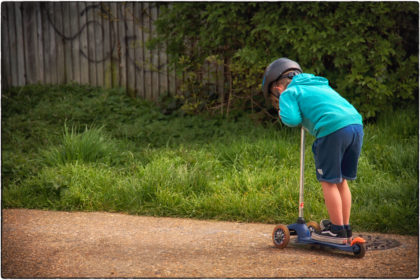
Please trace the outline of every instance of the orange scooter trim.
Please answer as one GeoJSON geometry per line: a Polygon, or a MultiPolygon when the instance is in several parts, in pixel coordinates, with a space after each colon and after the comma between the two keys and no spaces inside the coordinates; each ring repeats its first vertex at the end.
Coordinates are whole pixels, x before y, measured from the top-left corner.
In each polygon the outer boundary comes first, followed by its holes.
{"type": "Polygon", "coordinates": [[[357,243],[366,243],[366,242],[363,238],[359,237],[357,237],[353,239],[351,243],[351,247],[352,246],[357,243]]]}

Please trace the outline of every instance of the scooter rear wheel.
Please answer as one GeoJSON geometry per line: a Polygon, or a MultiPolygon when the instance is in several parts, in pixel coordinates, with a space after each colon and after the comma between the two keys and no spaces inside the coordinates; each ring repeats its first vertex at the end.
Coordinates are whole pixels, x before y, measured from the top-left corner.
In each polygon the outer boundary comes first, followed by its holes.
{"type": "Polygon", "coordinates": [[[360,243],[358,242],[353,245],[354,247],[355,245],[354,251],[353,253],[356,258],[363,258],[365,255],[366,251],[366,247],[365,243],[360,243]]]}
{"type": "Polygon", "coordinates": [[[278,248],[281,249],[285,248],[288,244],[290,240],[290,232],[287,226],[280,224],[275,227],[272,234],[272,237],[274,245],[278,248]]]}
{"type": "Polygon", "coordinates": [[[317,222],[313,221],[311,221],[306,224],[308,228],[311,233],[311,234],[315,231],[319,231],[321,230],[320,226],[317,222]]]}

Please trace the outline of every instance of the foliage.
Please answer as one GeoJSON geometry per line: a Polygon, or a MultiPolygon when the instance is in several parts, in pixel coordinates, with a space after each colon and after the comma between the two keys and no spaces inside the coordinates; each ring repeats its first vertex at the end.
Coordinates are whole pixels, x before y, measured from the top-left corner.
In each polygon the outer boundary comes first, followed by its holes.
{"type": "MultiPolygon", "coordinates": [[[[376,117],[379,112],[385,112],[418,100],[418,2],[303,2],[219,3],[202,3],[174,3],[163,5],[159,18],[156,22],[158,36],[148,43],[150,48],[165,43],[172,65],[181,72],[185,71],[184,87],[196,89],[194,96],[184,97],[184,102],[191,104],[205,104],[214,93],[203,79],[203,68],[210,60],[214,68],[224,73],[224,85],[218,101],[227,113],[233,107],[238,110],[252,109],[259,112],[262,102],[260,84],[265,67],[278,57],[288,57],[299,62],[304,71],[327,77],[332,86],[352,103],[363,115],[366,119],[376,117]]],[[[206,109],[219,108],[213,105],[206,109]]]]}
{"type": "MultiPolygon", "coordinates": [[[[2,206],[73,211],[106,211],[145,215],[169,216],[254,222],[291,223],[296,221],[299,179],[299,129],[280,127],[277,123],[264,125],[251,121],[246,114],[235,121],[218,117],[165,115],[149,103],[129,98],[124,91],[117,89],[104,89],[74,85],[58,86],[30,86],[2,92],[2,206]]],[[[378,123],[365,125],[365,139],[359,166],[358,179],[350,184],[353,197],[352,220],[355,230],[418,234],[418,109],[414,106],[378,118],[378,123]]],[[[305,179],[305,217],[309,220],[319,220],[327,217],[320,186],[316,179],[311,148],[313,137],[308,136],[306,144],[305,179]]]]}

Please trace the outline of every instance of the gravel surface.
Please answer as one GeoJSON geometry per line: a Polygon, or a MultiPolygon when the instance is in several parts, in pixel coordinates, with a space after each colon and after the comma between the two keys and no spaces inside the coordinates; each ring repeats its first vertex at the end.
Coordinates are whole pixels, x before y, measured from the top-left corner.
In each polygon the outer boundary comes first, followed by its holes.
{"type": "Polygon", "coordinates": [[[368,233],[369,235],[398,240],[402,246],[386,250],[368,250],[364,259],[354,258],[352,254],[330,249],[322,249],[296,244],[292,240],[286,248],[281,250],[274,247],[270,236],[275,225],[265,224],[206,221],[188,219],[145,217],[111,213],[59,212],[21,209],[2,210],[2,265],[1,269],[3,278],[179,278],[281,278],[289,277],[332,278],[417,278],[419,274],[419,265],[418,236],[403,236],[368,233]]]}

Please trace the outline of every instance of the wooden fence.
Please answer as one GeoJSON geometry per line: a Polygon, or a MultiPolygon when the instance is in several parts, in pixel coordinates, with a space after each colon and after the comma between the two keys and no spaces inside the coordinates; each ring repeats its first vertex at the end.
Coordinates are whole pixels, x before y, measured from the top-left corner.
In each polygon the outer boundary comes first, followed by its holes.
{"type": "Polygon", "coordinates": [[[1,8],[1,45],[2,89],[36,83],[51,84],[60,84],[72,82],[105,87],[125,87],[137,96],[150,100],[155,100],[165,92],[176,93],[179,87],[174,70],[169,70],[167,56],[164,50],[147,50],[144,44],[154,31],[153,21],[159,16],[159,8],[152,2],[117,3],[107,2],[3,2],[1,8]]]}

